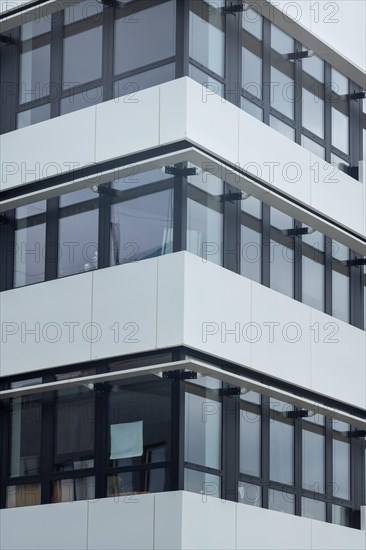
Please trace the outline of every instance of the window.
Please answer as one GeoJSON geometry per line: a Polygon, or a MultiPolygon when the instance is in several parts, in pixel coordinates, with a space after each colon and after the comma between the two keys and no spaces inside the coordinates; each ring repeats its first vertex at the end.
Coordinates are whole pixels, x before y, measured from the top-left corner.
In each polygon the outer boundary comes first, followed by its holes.
{"type": "Polygon", "coordinates": [[[223,182],[216,177],[205,172],[201,175],[189,176],[188,181],[187,228],[187,250],[201,257],[206,261],[211,261],[222,266],[223,219],[223,182]]]}
{"type": "MultiPolygon", "coordinates": [[[[271,398],[270,403],[270,479],[288,485],[294,485],[294,423],[288,413],[293,411],[293,407],[286,403],[271,398]]],[[[273,497],[273,506],[285,506],[287,512],[287,508],[284,503],[279,504],[280,496],[275,494],[273,497]]]]}
{"type": "Polygon", "coordinates": [[[20,70],[19,81],[19,103],[22,104],[42,98],[49,95],[50,91],[50,22],[49,18],[42,18],[38,22],[28,23],[22,27],[21,36],[20,70]]]}
{"type": "MultiPolygon", "coordinates": [[[[303,423],[302,440],[302,482],[303,488],[316,493],[325,493],[325,418],[321,415],[313,415],[305,418],[303,423]]],[[[311,514],[320,509],[320,507],[312,509],[308,499],[306,499],[305,508],[311,514]]]]}
{"type": "Polygon", "coordinates": [[[302,240],[302,301],[307,304],[321,311],[324,311],[325,305],[325,262],[324,239],[324,235],[317,231],[303,235],[302,240]]]}
{"type": "Polygon", "coordinates": [[[190,25],[189,54],[191,58],[214,73],[222,77],[224,76],[224,59],[225,43],[224,24],[225,18],[222,11],[222,7],[226,4],[224,0],[209,0],[205,1],[201,0],[190,0],[190,25]]]}
{"type": "Polygon", "coordinates": [[[332,245],[332,313],[335,317],[349,323],[350,315],[350,287],[349,268],[346,261],[349,259],[349,251],[347,247],[333,240],[332,245]]]}
{"type": "Polygon", "coordinates": [[[336,498],[340,498],[348,500],[351,498],[350,487],[350,462],[351,458],[350,453],[350,441],[349,436],[350,430],[350,426],[343,422],[334,420],[333,423],[333,494],[336,498]]]}
{"type": "Polygon", "coordinates": [[[249,475],[257,477],[261,477],[261,416],[260,395],[253,392],[248,393],[240,396],[240,472],[249,475]]]}
{"type": "Polygon", "coordinates": [[[19,287],[31,284],[44,281],[45,275],[45,243],[46,201],[40,201],[16,209],[16,222],[14,254],[14,287],[19,287]]]}
{"type": "Polygon", "coordinates": [[[288,235],[288,231],[293,229],[293,219],[279,211],[271,207],[271,219],[270,268],[270,286],[275,290],[292,297],[294,292],[294,248],[293,237],[288,235]]]}
{"type": "Polygon", "coordinates": [[[271,106],[278,111],[290,119],[294,118],[295,85],[294,80],[294,64],[293,60],[286,60],[286,54],[294,53],[294,39],[272,24],[271,32],[271,106]]]}
{"type": "Polygon", "coordinates": [[[257,199],[253,197],[249,197],[241,202],[241,274],[259,283],[261,282],[262,248],[262,240],[261,236],[262,228],[262,221],[261,202],[257,199]]]}

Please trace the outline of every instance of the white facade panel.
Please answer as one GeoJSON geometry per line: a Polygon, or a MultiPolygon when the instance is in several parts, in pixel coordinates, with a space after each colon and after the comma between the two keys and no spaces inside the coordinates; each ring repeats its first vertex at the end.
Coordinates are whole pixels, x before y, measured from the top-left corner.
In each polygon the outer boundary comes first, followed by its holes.
{"type": "Polygon", "coordinates": [[[70,180],[74,179],[71,172],[95,163],[95,123],[96,107],[88,107],[88,108],[14,131],[0,136],[0,145],[2,168],[0,187],[1,191],[61,174],[70,172],[70,180]]]}
{"type": "Polygon", "coordinates": [[[131,94],[100,104],[96,108],[97,117],[96,128],[96,162],[100,162],[151,148],[157,146],[159,142],[159,86],[154,87],[131,94]]]}
{"type": "Polygon", "coordinates": [[[102,549],[119,550],[141,550],[154,548],[154,543],[153,539],[154,531],[154,502],[155,498],[154,494],[140,495],[131,494],[124,497],[119,497],[95,500],[88,503],[88,550],[98,550],[102,549]]]}
{"type": "Polygon", "coordinates": [[[182,531],[183,527],[182,522],[183,502],[180,492],[168,492],[166,493],[155,494],[154,546],[154,550],[178,550],[182,549],[182,531]]]}
{"type": "Polygon", "coordinates": [[[77,502],[15,508],[16,509],[1,509],[0,514],[0,550],[63,550],[68,549],[83,550],[87,549],[88,533],[88,501],[77,502]]]}
{"type": "Polygon", "coordinates": [[[185,292],[184,288],[185,270],[185,256],[181,254],[176,254],[158,258],[158,265],[157,309],[157,340],[156,345],[158,349],[181,344],[184,338],[184,300],[185,292]]]}
{"type": "Polygon", "coordinates": [[[2,293],[0,299],[1,338],[0,365],[1,376],[8,376],[58,366],[80,362],[89,361],[91,356],[91,337],[93,337],[90,326],[92,305],[92,273],[87,273],[80,276],[78,275],[12,290],[2,293]]]}
{"type": "Polygon", "coordinates": [[[157,278],[157,259],[141,261],[93,272],[93,283],[92,320],[96,325],[100,338],[96,338],[92,345],[92,359],[137,353],[143,351],[154,349],[156,344],[157,278]]]}

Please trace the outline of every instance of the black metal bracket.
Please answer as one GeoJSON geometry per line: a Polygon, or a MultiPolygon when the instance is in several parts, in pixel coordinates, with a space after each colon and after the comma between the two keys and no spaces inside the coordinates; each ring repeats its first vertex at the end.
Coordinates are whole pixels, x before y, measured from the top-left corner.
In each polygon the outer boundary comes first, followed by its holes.
{"type": "Polygon", "coordinates": [[[241,388],[237,386],[228,386],[226,390],[226,394],[229,398],[230,397],[236,396],[241,394],[241,388]]]}
{"type": "Polygon", "coordinates": [[[225,14],[229,13],[233,14],[237,13],[241,13],[248,10],[249,6],[246,2],[242,2],[238,4],[231,3],[230,6],[227,6],[223,8],[223,13],[225,14]]]}
{"type": "Polygon", "coordinates": [[[222,195],[221,199],[222,199],[223,202],[227,201],[232,203],[235,201],[240,201],[244,199],[245,197],[245,195],[241,192],[235,192],[229,191],[229,193],[222,195]]]}
{"type": "Polygon", "coordinates": [[[349,266],[362,266],[366,265],[366,258],[355,258],[351,260],[347,260],[346,264],[349,266]]]}
{"type": "Polygon", "coordinates": [[[7,222],[7,218],[5,213],[1,213],[0,216],[0,225],[5,225],[7,222]]]}
{"type": "Polygon", "coordinates": [[[295,418],[305,418],[309,416],[309,411],[307,410],[294,410],[292,411],[288,411],[285,415],[289,418],[297,419],[295,418]]]}
{"type": "Polygon", "coordinates": [[[3,45],[10,45],[15,43],[14,40],[11,39],[11,37],[4,35],[0,35],[0,44],[3,45]]]}
{"type": "Polygon", "coordinates": [[[290,229],[285,231],[288,236],[294,236],[307,235],[309,232],[309,228],[307,227],[303,228],[298,228],[290,229]]]}
{"type": "Polygon", "coordinates": [[[288,60],[299,60],[307,58],[312,57],[313,53],[311,50],[307,50],[309,51],[298,51],[290,53],[285,55],[285,58],[288,60]]]}
{"type": "Polygon", "coordinates": [[[366,437],[366,430],[355,430],[350,432],[350,436],[353,437],[358,438],[362,438],[366,437]]]}
{"type": "Polygon", "coordinates": [[[118,5],[118,1],[114,0],[97,0],[98,2],[99,3],[105,5],[109,7],[116,7],[114,6],[118,5]]]}
{"type": "Polygon", "coordinates": [[[175,176],[181,176],[185,177],[198,175],[197,172],[197,168],[194,167],[181,169],[174,166],[165,166],[165,173],[168,174],[175,176]]]}
{"type": "Polygon", "coordinates": [[[366,97],[366,91],[361,91],[363,92],[355,92],[347,95],[347,98],[350,100],[356,100],[365,99],[366,97]]]}
{"type": "Polygon", "coordinates": [[[197,379],[197,373],[193,371],[164,371],[162,375],[163,379],[186,380],[197,379]]]}

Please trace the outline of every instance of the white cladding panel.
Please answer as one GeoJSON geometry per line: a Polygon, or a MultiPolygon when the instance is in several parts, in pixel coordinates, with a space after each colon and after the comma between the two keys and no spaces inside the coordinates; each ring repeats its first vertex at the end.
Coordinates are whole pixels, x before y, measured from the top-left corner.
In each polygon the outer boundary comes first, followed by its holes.
{"type": "MultiPolygon", "coordinates": [[[[68,548],[86,550],[106,548],[110,549],[131,550],[153,549],[158,550],[197,550],[218,549],[249,550],[258,549],[331,550],[336,549],[365,550],[365,531],[348,528],[268,510],[216,499],[202,495],[182,491],[156,494],[135,495],[113,499],[46,505],[4,510],[0,510],[0,546],[2,550],[57,550],[68,548]]],[[[360,512],[365,515],[365,507],[360,512]]]]}
{"type": "Polygon", "coordinates": [[[365,408],[366,332],[358,329],[274,291],[186,252],[178,253],[52,281],[2,293],[0,303],[2,336],[1,357],[1,375],[6,376],[97,359],[120,356],[180,345],[185,345],[195,349],[357,406],[365,408]],[[39,339],[25,331],[34,329],[37,323],[39,339]],[[73,340],[69,336],[73,323],[74,327],[73,340]]]}

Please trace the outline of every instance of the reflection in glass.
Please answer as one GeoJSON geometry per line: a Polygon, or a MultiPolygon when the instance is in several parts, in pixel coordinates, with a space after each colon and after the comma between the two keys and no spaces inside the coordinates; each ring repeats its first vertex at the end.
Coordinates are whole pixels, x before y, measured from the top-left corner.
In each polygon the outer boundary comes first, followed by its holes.
{"type": "Polygon", "coordinates": [[[63,68],[63,88],[66,89],[100,78],[102,73],[102,27],[98,26],[79,33],[67,36],[64,39],[63,68]]]}
{"type": "Polygon", "coordinates": [[[30,476],[39,474],[40,470],[41,434],[41,398],[34,396],[25,396],[11,400],[10,405],[10,456],[9,473],[10,477],[30,476]]]}
{"type": "Polygon", "coordinates": [[[292,75],[292,70],[290,70],[288,75],[272,66],[271,69],[271,106],[292,120],[294,117],[294,111],[295,89],[294,81],[292,75]]]}
{"type": "Polygon", "coordinates": [[[14,255],[14,288],[44,281],[45,273],[45,241],[46,201],[41,201],[16,209],[16,225],[14,255]]]}
{"type": "Polygon", "coordinates": [[[349,153],[349,117],[344,114],[338,110],[334,107],[332,107],[332,145],[336,147],[342,151],[347,154],[349,153]]]}
{"type": "Polygon", "coordinates": [[[261,15],[253,9],[250,8],[242,12],[242,28],[249,33],[256,37],[257,39],[262,40],[262,25],[263,19],[261,15]]]}
{"type": "Polygon", "coordinates": [[[67,25],[74,22],[89,18],[97,18],[99,13],[103,12],[103,4],[99,3],[98,0],[84,0],[78,4],[67,6],[64,10],[64,24],[67,25]]]}
{"type": "Polygon", "coordinates": [[[343,526],[348,527],[351,525],[351,509],[337,505],[333,505],[332,508],[332,523],[343,526]]]}
{"type": "Polygon", "coordinates": [[[262,62],[261,58],[256,55],[246,48],[242,48],[242,85],[245,91],[249,92],[254,96],[260,98],[262,97],[262,62]]]}
{"type": "Polygon", "coordinates": [[[225,0],[203,1],[191,0],[190,5],[190,21],[189,26],[190,30],[189,49],[189,53],[190,57],[220,76],[224,76],[224,63],[225,43],[224,24],[225,18],[221,8],[225,5],[225,0]]]}
{"type": "Polygon", "coordinates": [[[17,127],[18,129],[32,125],[50,119],[50,104],[46,104],[41,106],[31,109],[24,111],[18,113],[17,118],[17,127]]]}
{"type": "Polygon", "coordinates": [[[263,109],[257,106],[257,105],[243,97],[241,99],[241,108],[249,114],[262,122],[263,120],[263,109]]]}
{"type": "Polygon", "coordinates": [[[19,103],[23,103],[38,99],[47,96],[50,92],[50,88],[49,84],[50,78],[50,45],[46,44],[34,49],[26,49],[23,45],[23,52],[20,56],[19,98],[19,103]]]}
{"type": "Polygon", "coordinates": [[[346,263],[349,257],[349,251],[347,247],[335,241],[332,241],[332,253],[333,257],[332,264],[332,315],[346,322],[349,322],[350,314],[350,287],[349,268],[346,263]]]}
{"type": "Polygon", "coordinates": [[[86,108],[90,106],[98,104],[102,102],[103,98],[103,90],[101,86],[96,88],[86,89],[80,93],[76,94],[72,94],[66,97],[61,99],[60,108],[60,114],[62,115],[86,108]]]}
{"type": "Polygon", "coordinates": [[[111,265],[117,265],[123,263],[155,257],[172,252],[173,242],[173,181],[171,177],[157,170],[140,174],[132,175],[124,180],[119,180],[112,183],[111,236],[111,265]]]}
{"type": "Polygon", "coordinates": [[[301,516],[321,521],[326,521],[326,507],[325,502],[318,501],[314,499],[308,498],[303,497],[301,500],[302,512],[301,516]]]}
{"type": "MultiPolygon", "coordinates": [[[[311,76],[319,82],[324,83],[324,63],[322,59],[315,55],[312,56],[304,59],[303,58],[302,63],[303,71],[311,76]]],[[[302,50],[307,50],[304,46],[302,50]]]]}
{"type": "Polygon", "coordinates": [[[303,236],[302,251],[303,255],[302,260],[302,302],[324,312],[325,302],[325,266],[324,243],[324,235],[317,231],[303,236]]]}
{"type": "Polygon", "coordinates": [[[254,485],[240,481],[239,480],[238,489],[238,502],[241,503],[258,507],[262,507],[262,489],[260,486],[254,485]]]}
{"type": "Polygon", "coordinates": [[[138,3],[130,6],[120,4],[115,25],[114,74],[120,74],[171,57],[175,55],[175,1],[167,1],[152,6],[147,3],[141,3],[144,9],[139,9],[138,3]]]}
{"type": "Polygon", "coordinates": [[[206,496],[220,498],[221,494],[221,477],[208,473],[186,468],[184,472],[184,490],[200,494],[206,496]]]}
{"type": "Polygon", "coordinates": [[[314,141],[303,135],[301,137],[301,145],[307,149],[307,150],[325,160],[325,148],[314,141]]]}
{"type": "Polygon", "coordinates": [[[59,242],[59,254],[58,277],[62,277],[93,270],[98,267],[98,195],[89,189],[81,191],[77,191],[60,197],[59,242]]]}
{"type": "Polygon", "coordinates": [[[302,473],[303,479],[303,488],[320,493],[324,493],[325,476],[324,478],[325,462],[325,447],[324,428],[315,424],[304,422],[303,425],[303,442],[302,459],[303,469],[302,473]]]}
{"type": "Polygon", "coordinates": [[[109,465],[114,467],[156,463],[168,461],[170,456],[171,402],[171,380],[162,380],[152,376],[115,382],[111,384],[109,395],[108,422],[109,446],[108,453],[109,465]],[[135,451],[137,441],[134,437],[139,426],[142,431],[142,453],[135,451]],[[110,458],[116,448],[124,451],[119,458],[110,458]],[[125,438],[119,442],[112,441],[112,437],[120,434],[125,438]],[[116,426],[123,429],[116,430],[110,429],[116,426]]]}
{"type": "Polygon", "coordinates": [[[242,399],[240,401],[240,472],[243,473],[259,477],[261,470],[261,419],[259,406],[246,402],[242,399]]]}
{"type": "Polygon", "coordinates": [[[295,129],[277,118],[271,115],[270,116],[270,127],[274,129],[279,132],[293,141],[295,140],[295,129]]]}
{"type": "Polygon", "coordinates": [[[332,90],[338,95],[344,95],[348,94],[349,91],[348,80],[345,76],[338,71],[332,67],[331,72],[331,78],[332,90]]]}
{"type": "Polygon", "coordinates": [[[349,425],[347,424],[337,422],[334,424],[333,435],[333,494],[338,498],[350,499],[350,454],[349,425]]]}
{"type": "Polygon", "coordinates": [[[270,422],[270,478],[271,480],[287,484],[294,484],[294,431],[293,420],[288,418],[287,413],[293,409],[289,404],[277,400],[271,399],[270,422]]]}
{"type": "Polygon", "coordinates": [[[186,390],[185,399],[185,460],[188,462],[213,468],[220,469],[221,465],[221,424],[222,406],[220,393],[221,387],[221,382],[205,376],[194,381],[186,382],[185,386],[186,390]]]}
{"type": "Polygon", "coordinates": [[[51,31],[51,15],[46,17],[39,17],[33,21],[24,24],[20,26],[21,32],[21,40],[24,41],[35,37],[51,31]]]}
{"type": "Polygon", "coordinates": [[[286,492],[286,490],[278,491],[270,488],[268,491],[269,509],[290,514],[295,514],[295,495],[289,492],[286,492]]]}
{"type": "MultiPolygon", "coordinates": [[[[170,63],[165,65],[127,77],[123,79],[119,80],[114,83],[114,98],[136,93],[141,90],[148,88],[173,80],[175,77],[175,63],[170,63]]],[[[129,101],[136,102],[136,98],[132,95],[129,101]]]]}

